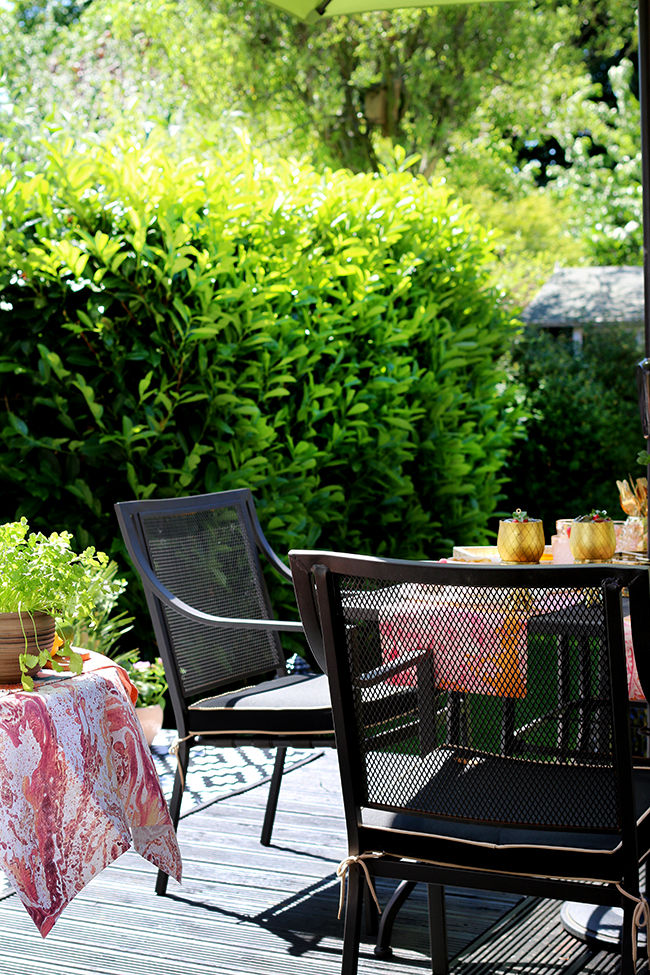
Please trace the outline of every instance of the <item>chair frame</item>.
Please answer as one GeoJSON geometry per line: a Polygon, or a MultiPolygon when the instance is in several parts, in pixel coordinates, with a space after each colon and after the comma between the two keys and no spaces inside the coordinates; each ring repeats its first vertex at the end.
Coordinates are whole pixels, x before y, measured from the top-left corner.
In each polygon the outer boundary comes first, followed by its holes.
{"type": "MultiPolygon", "coordinates": [[[[247,488],[175,499],[117,502],[115,510],[128,553],[142,581],[158,647],[169,685],[169,692],[176,723],[178,740],[177,749],[178,766],[170,805],[170,814],[175,829],[178,825],[191,746],[219,744],[223,747],[237,747],[245,745],[277,749],[261,837],[262,845],[270,845],[287,747],[316,747],[334,744],[333,739],[264,735],[192,734],[187,697],[182,692],[182,683],[163,607],[203,626],[220,629],[265,631],[271,633],[282,661],[285,656],[277,633],[288,632],[302,635],[304,631],[301,621],[275,620],[263,576],[260,553],[282,578],[288,581],[292,579],[290,570],[273,551],[264,535],[256,512],[252,493],[247,488]],[[194,513],[237,505],[249,539],[267,613],[268,619],[249,619],[222,617],[202,612],[175,596],[157,577],[150,563],[141,519],[151,515],[194,513]]],[[[156,894],[165,895],[169,877],[160,870],[156,885],[156,894]]],[[[265,668],[258,673],[287,676],[283,663],[272,671],[265,668]]],[[[211,682],[203,688],[197,688],[196,694],[218,690],[220,685],[211,682]]]]}
{"type": "MultiPolygon", "coordinates": [[[[629,587],[633,637],[639,648],[647,638],[650,604],[647,568],[614,565],[532,566],[526,568],[505,566],[419,563],[322,552],[292,551],[289,556],[299,608],[313,652],[324,653],[329,677],[340,766],[350,856],[358,856],[365,851],[386,850],[386,838],[382,831],[361,823],[361,770],[358,764],[353,690],[339,666],[339,656],[346,653],[346,624],[341,601],[333,581],[333,574],[398,582],[437,585],[466,585],[478,588],[509,584],[529,588],[543,588],[552,581],[553,588],[603,587],[613,714],[613,752],[619,792],[623,872],[621,884],[629,894],[639,897],[639,858],[632,765],[621,589],[629,587]]],[[[432,970],[437,975],[448,973],[443,891],[446,884],[558,899],[582,900],[591,904],[622,907],[624,916],[622,939],[622,975],[632,975],[632,918],[635,905],[609,881],[597,886],[589,882],[551,877],[525,876],[419,861],[423,846],[431,849],[434,843],[406,833],[398,838],[399,852],[364,861],[371,877],[379,876],[402,881],[393,899],[397,904],[380,934],[377,954],[385,957],[394,914],[417,881],[429,884],[429,910],[432,941],[432,970]],[[396,857],[411,858],[410,863],[396,857]]],[[[356,863],[349,870],[342,968],[343,975],[357,975],[364,876],[356,863]]],[[[641,653],[636,661],[642,686],[650,691],[650,661],[641,653]]],[[[634,759],[637,766],[647,765],[647,761],[634,759]]]]}

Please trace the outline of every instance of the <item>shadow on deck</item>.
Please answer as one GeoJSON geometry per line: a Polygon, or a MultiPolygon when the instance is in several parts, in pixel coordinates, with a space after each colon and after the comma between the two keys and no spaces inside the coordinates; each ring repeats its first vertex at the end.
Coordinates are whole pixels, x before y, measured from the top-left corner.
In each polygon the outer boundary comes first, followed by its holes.
{"type": "MultiPolygon", "coordinates": [[[[184,863],[184,885],[171,881],[167,898],[154,895],[155,869],[131,851],[98,876],[72,903],[44,942],[15,895],[0,902],[0,972],[9,975],[81,975],[216,975],[339,975],[343,922],[337,920],[339,889],[334,870],[345,851],[345,835],[335,755],[328,751],[322,758],[284,777],[272,846],[265,849],[258,843],[267,791],[265,787],[220,802],[183,820],[179,832],[184,863]]],[[[560,903],[456,889],[446,891],[452,975],[615,975],[620,968],[616,956],[593,953],[564,933],[559,924],[560,903]]],[[[419,886],[401,912],[393,934],[393,960],[375,959],[370,940],[362,948],[359,975],[419,975],[430,971],[425,888],[419,886]]],[[[392,889],[387,881],[378,888],[380,902],[385,903],[392,889]]]]}

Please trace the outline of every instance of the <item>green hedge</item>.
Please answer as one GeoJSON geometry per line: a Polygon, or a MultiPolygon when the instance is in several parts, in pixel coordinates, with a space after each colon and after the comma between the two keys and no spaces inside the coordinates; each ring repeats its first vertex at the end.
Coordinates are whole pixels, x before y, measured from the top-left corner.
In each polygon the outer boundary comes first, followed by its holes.
{"type": "Polygon", "coordinates": [[[556,519],[585,513],[595,508],[606,508],[615,519],[626,518],[619,502],[616,480],[645,476],[645,470],[636,463],[637,454],[644,446],[638,407],[634,365],[644,355],[637,328],[621,325],[612,326],[600,325],[586,329],[583,350],[578,354],[571,339],[529,328],[517,342],[513,356],[519,379],[525,391],[525,408],[530,418],[526,424],[527,438],[519,441],[508,463],[507,472],[511,479],[506,488],[509,508],[520,507],[543,519],[548,542],[554,532],[556,519]]]}
{"type": "MultiPolygon", "coordinates": [[[[8,167],[0,172],[1,241],[0,306],[3,447],[0,455],[1,517],[27,516],[35,528],[68,528],[82,546],[93,544],[120,558],[113,502],[134,497],[174,496],[246,486],[254,490],[262,524],[272,545],[282,555],[292,547],[326,547],[406,557],[445,555],[453,542],[480,542],[499,496],[501,467],[517,430],[518,413],[499,365],[516,327],[485,282],[492,247],[484,230],[441,189],[401,172],[352,176],[346,172],[317,172],[291,164],[269,170],[253,155],[176,163],[159,151],[129,146],[58,150],[50,144],[43,173],[19,176],[8,167]]],[[[288,607],[290,589],[274,593],[288,607]]]]}

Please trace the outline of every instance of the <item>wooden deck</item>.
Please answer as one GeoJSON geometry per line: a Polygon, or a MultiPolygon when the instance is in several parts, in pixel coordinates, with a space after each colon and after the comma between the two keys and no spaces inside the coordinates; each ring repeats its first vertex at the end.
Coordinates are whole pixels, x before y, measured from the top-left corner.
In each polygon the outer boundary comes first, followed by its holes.
{"type": "MultiPolygon", "coordinates": [[[[284,777],[272,847],[265,849],[258,844],[267,790],[265,786],[218,803],[183,820],[179,832],[184,862],[184,884],[170,883],[168,897],[160,898],[153,893],[155,870],[131,851],[96,878],[71,904],[46,940],[41,938],[15,895],[0,901],[0,973],[23,975],[98,973],[102,975],[243,975],[339,975],[343,921],[337,921],[338,883],[333,873],[346,847],[335,754],[328,751],[324,756],[284,777]]],[[[558,903],[450,889],[447,895],[453,975],[576,975],[580,972],[613,975],[620,969],[615,956],[591,953],[561,931],[558,903]]],[[[425,890],[418,888],[398,919],[393,937],[394,959],[382,962],[374,957],[370,943],[363,949],[359,975],[412,975],[430,972],[425,890]]],[[[384,903],[390,891],[389,885],[378,890],[384,903]]]]}

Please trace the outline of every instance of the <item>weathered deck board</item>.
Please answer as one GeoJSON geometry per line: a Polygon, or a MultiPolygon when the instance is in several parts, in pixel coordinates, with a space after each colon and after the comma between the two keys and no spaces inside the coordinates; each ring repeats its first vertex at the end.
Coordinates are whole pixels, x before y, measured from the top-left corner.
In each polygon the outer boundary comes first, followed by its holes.
{"type": "MultiPolygon", "coordinates": [[[[323,758],[284,777],[272,847],[265,849],[258,844],[267,789],[260,788],[217,804],[182,821],[179,833],[184,860],[184,884],[170,883],[168,897],[158,899],[153,891],[156,870],[131,851],[96,878],[72,903],[44,942],[15,896],[0,901],[0,975],[83,975],[299,975],[339,975],[343,924],[337,920],[338,884],[333,874],[346,846],[335,754],[328,752],[323,758]]],[[[452,889],[447,896],[453,975],[616,975],[618,959],[588,951],[560,930],[558,903],[452,889]]],[[[418,888],[403,910],[394,931],[394,960],[375,959],[370,941],[363,947],[359,975],[413,975],[430,971],[425,888],[418,888]]],[[[379,885],[380,901],[388,899],[390,884],[379,885]]]]}

